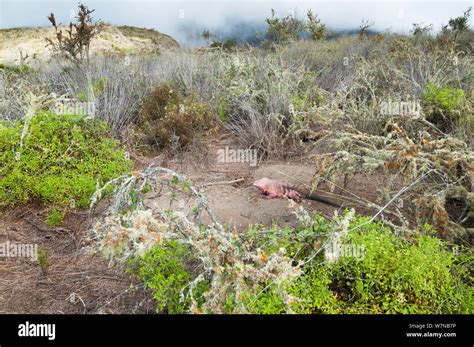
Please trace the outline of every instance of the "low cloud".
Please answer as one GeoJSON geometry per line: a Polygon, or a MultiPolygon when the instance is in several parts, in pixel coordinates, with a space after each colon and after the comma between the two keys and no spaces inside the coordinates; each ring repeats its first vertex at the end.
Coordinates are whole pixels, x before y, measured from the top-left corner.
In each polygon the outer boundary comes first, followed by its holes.
{"type": "MultiPolygon", "coordinates": [[[[135,0],[113,1],[109,0],[90,0],[84,2],[91,8],[96,9],[95,17],[112,24],[152,28],[172,36],[185,46],[194,46],[203,42],[200,35],[204,29],[208,29],[213,33],[224,38],[234,37],[239,40],[248,40],[257,31],[265,31],[265,18],[269,16],[271,8],[275,9],[278,16],[286,16],[291,10],[302,16],[308,9],[312,9],[331,30],[338,31],[357,29],[364,18],[374,23],[373,29],[378,31],[407,32],[411,29],[413,23],[433,24],[434,29],[438,30],[453,17],[460,16],[470,5],[472,1],[410,1],[406,0],[366,1],[273,1],[266,0],[218,1],[201,0],[187,1],[135,0]]],[[[0,28],[49,26],[46,16],[52,11],[61,23],[68,23],[77,7],[77,0],[46,0],[41,2],[33,0],[0,0],[0,28]]]]}

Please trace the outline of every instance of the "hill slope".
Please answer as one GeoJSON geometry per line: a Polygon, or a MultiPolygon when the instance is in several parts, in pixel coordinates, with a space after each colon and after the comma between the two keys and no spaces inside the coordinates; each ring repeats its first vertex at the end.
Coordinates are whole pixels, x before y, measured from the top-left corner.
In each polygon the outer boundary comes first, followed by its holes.
{"type": "MultiPolygon", "coordinates": [[[[173,38],[152,29],[148,29],[125,26],[118,26],[104,25],[102,32],[91,42],[91,54],[95,54],[99,52],[115,52],[129,54],[179,48],[179,44],[173,38]]],[[[13,29],[0,29],[0,63],[14,64],[20,62],[21,52],[24,56],[28,55],[28,61],[35,60],[43,61],[51,55],[51,51],[50,47],[46,47],[46,38],[54,38],[55,33],[53,28],[15,28],[13,29]]]]}

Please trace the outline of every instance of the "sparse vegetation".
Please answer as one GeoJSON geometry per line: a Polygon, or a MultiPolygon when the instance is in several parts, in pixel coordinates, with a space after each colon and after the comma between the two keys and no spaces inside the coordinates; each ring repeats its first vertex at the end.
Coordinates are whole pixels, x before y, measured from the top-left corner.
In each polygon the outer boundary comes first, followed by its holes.
{"type": "Polygon", "coordinates": [[[41,269],[43,275],[46,275],[48,267],[50,266],[49,256],[48,251],[42,248],[39,248],[37,251],[37,262],[41,269]]]}
{"type": "MultiPolygon", "coordinates": [[[[71,24],[65,36],[52,14],[49,18],[56,31],[56,39],[49,42],[56,51],[71,58],[67,62],[56,57],[40,66],[0,64],[0,207],[16,206],[38,201],[47,206],[46,224],[51,227],[62,226],[67,208],[89,208],[91,217],[99,199],[110,193],[109,209],[95,219],[88,233],[90,250],[128,267],[131,277],[151,292],[158,313],[246,313],[269,314],[292,313],[404,313],[474,313],[471,273],[474,223],[473,82],[472,31],[469,27],[470,9],[450,21],[439,34],[428,24],[414,24],[411,35],[385,33],[372,35],[371,22],[364,20],[358,33],[331,38],[318,16],[310,10],[304,19],[292,14],[279,19],[274,10],[267,20],[266,40],[261,46],[239,45],[235,39],[219,40],[206,30],[202,36],[209,42],[206,48],[173,51],[153,50],[145,55],[124,55],[123,51],[101,56],[89,56],[89,47],[100,25],[91,18],[92,10],[81,4],[77,24],[71,24]],[[202,192],[180,173],[154,165],[131,173],[133,162],[127,159],[120,141],[135,153],[146,156],[140,166],[166,151],[177,157],[195,148],[195,140],[207,141],[213,131],[232,136],[242,148],[256,149],[262,161],[301,158],[314,164],[312,189],[325,191],[352,208],[342,209],[331,219],[305,211],[301,205],[292,205],[291,210],[298,220],[297,226],[255,225],[240,233],[216,218],[202,192]],[[59,114],[56,109],[65,103],[94,105],[93,115],[59,114]],[[371,193],[360,197],[346,188],[356,179],[377,182],[371,193]],[[170,202],[153,211],[144,205],[145,196],[170,198],[170,202]],[[175,210],[170,206],[181,197],[187,209],[175,210]],[[343,255],[343,245],[352,247],[356,254],[343,255]]],[[[147,39],[157,36],[155,30],[118,27],[125,36],[147,39]]],[[[47,253],[40,253],[38,262],[44,274],[49,264],[47,253]]]]}
{"type": "Polygon", "coordinates": [[[47,17],[56,32],[55,40],[47,38],[48,45],[50,45],[55,52],[73,61],[74,63],[79,64],[85,61],[89,61],[90,44],[93,38],[99,34],[101,27],[101,23],[93,20],[92,16],[91,16],[94,10],[89,9],[86,5],[79,3],[78,8],[78,13],[76,17],[78,23],[70,23],[64,34],[60,26],[56,21],[55,15],[52,13],[47,17]]]}
{"type": "MultiPolygon", "coordinates": [[[[473,313],[474,305],[468,274],[472,256],[467,250],[457,250],[457,255],[426,226],[420,230],[405,230],[412,235],[410,239],[400,238],[381,222],[372,222],[367,218],[355,217],[352,210],[330,221],[318,216],[312,217],[300,207],[294,207],[298,216],[301,224],[295,228],[274,226],[263,233],[262,227],[253,227],[249,233],[238,235],[222,230],[219,224],[205,227],[190,221],[187,216],[171,211],[164,211],[155,215],[148,211],[135,210],[125,215],[112,217],[95,225],[92,236],[101,251],[112,259],[134,259],[132,268],[153,292],[159,312],[248,313],[452,313],[473,313]],[[107,229],[114,231],[114,237],[108,234],[107,229]]],[[[157,168],[143,175],[149,177],[150,173],[163,171],[172,177],[166,178],[183,184],[178,190],[182,194],[197,193],[184,178],[170,171],[157,168]]],[[[198,213],[205,212],[206,203],[197,201],[198,213]]]]}

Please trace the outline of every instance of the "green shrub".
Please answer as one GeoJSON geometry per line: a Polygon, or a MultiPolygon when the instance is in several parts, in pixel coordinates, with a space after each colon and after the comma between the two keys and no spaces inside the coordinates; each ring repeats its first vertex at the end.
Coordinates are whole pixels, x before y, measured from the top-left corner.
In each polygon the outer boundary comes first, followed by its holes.
{"type": "Polygon", "coordinates": [[[289,293],[299,299],[292,304],[292,308],[296,313],[307,314],[324,313],[326,314],[339,313],[341,309],[338,302],[336,293],[331,290],[332,278],[328,272],[313,266],[309,266],[305,271],[304,275],[297,279],[289,288],[289,293]]]}
{"type": "Polygon", "coordinates": [[[331,285],[332,281],[328,271],[322,268],[310,266],[305,269],[304,274],[291,283],[282,284],[279,288],[275,285],[266,285],[261,287],[261,294],[256,297],[250,296],[242,300],[250,313],[259,314],[285,314],[287,311],[281,292],[285,291],[294,299],[287,303],[293,313],[304,314],[317,314],[322,313],[326,314],[339,313],[341,309],[336,295],[331,289],[331,285]]]}
{"type": "MultiPolygon", "coordinates": [[[[278,286],[265,284],[259,287],[260,295],[247,297],[240,299],[251,313],[277,314],[287,312],[281,293],[285,292],[295,299],[290,303],[291,311],[298,313],[402,313],[406,314],[455,313],[474,313],[473,289],[468,285],[469,277],[469,265],[472,261],[472,255],[465,253],[457,256],[438,238],[424,234],[427,229],[410,241],[395,235],[380,223],[372,222],[354,229],[342,243],[364,251],[361,258],[349,255],[341,256],[336,263],[327,262],[323,251],[303,268],[303,273],[295,281],[278,286]]],[[[281,229],[279,233],[268,233],[257,239],[256,244],[270,254],[283,246],[295,261],[304,259],[321,246],[327,238],[330,224],[321,217],[316,216],[311,228],[299,226],[291,234],[281,229]]],[[[359,217],[352,222],[351,229],[367,222],[367,218],[359,217]]],[[[255,239],[259,233],[252,234],[255,239]]]]}
{"type": "Polygon", "coordinates": [[[423,92],[423,99],[425,104],[425,108],[427,112],[427,120],[428,120],[439,127],[443,130],[452,130],[461,117],[461,113],[466,101],[465,92],[461,89],[457,89],[447,86],[440,87],[430,82],[423,92]]]}
{"type": "MultiPolygon", "coordinates": [[[[364,247],[366,255],[360,260],[349,257],[341,258],[337,264],[328,267],[332,277],[334,287],[340,291],[338,298],[343,300],[342,306],[345,313],[472,313],[474,309],[474,302],[472,298],[472,288],[462,281],[461,274],[466,272],[463,256],[457,257],[447,249],[445,243],[438,238],[426,235],[420,235],[410,242],[395,235],[387,228],[375,223],[371,223],[348,235],[347,242],[364,247]]],[[[359,223],[364,220],[360,218],[359,223]]]]}
{"type": "Polygon", "coordinates": [[[17,66],[5,64],[0,64],[0,71],[4,70],[3,71],[15,74],[24,74],[28,73],[32,71],[31,67],[26,64],[21,64],[17,66]]]}
{"type": "Polygon", "coordinates": [[[18,122],[0,127],[0,206],[13,205],[30,201],[34,199],[59,205],[74,203],[79,207],[88,207],[90,198],[95,191],[97,184],[101,185],[118,176],[127,173],[131,168],[132,162],[126,159],[116,140],[109,138],[106,124],[98,120],[87,120],[80,116],[68,115],[57,115],[46,112],[42,112],[33,117],[28,123],[18,122]],[[24,127],[26,131],[21,147],[21,140],[24,127]]]}
{"type": "MultiPolygon", "coordinates": [[[[267,281],[247,283],[248,288],[237,296],[234,287],[226,286],[223,302],[215,303],[225,313],[247,312],[257,314],[280,314],[290,312],[305,314],[361,313],[380,314],[394,313],[413,314],[425,314],[474,313],[473,291],[469,284],[472,255],[465,253],[458,255],[449,250],[444,242],[433,236],[434,232],[425,228],[409,241],[396,235],[388,228],[377,222],[367,223],[368,219],[364,217],[355,218],[349,227],[351,231],[343,241],[343,245],[350,245],[354,249],[363,250],[361,254],[342,254],[333,262],[328,261],[324,247],[335,228],[321,216],[316,216],[311,222],[292,228],[280,229],[274,226],[269,233],[262,234],[259,227],[254,227],[241,241],[245,245],[260,249],[263,262],[284,247],[285,254],[293,259],[294,265],[311,257],[311,261],[305,263],[300,276],[290,281],[267,281]],[[315,251],[319,252],[313,257],[315,251]]],[[[199,268],[193,255],[196,251],[191,245],[184,246],[172,241],[168,241],[153,248],[131,262],[132,269],[152,292],[156,302],[157,311],[172,313],[190,312],[190,298],[186,295],[189,284],[199,274],[189,270],[199,268]]],[[[204,281],[192,292],[200,307],[205,301],[210,282],[204,281]]],[[[232,283],[250,279],[241,273],[239,278],[228,277],[224,282],[232,283]]],[[[236,277],[236,272],[228,275],[236,277]]]]}
{"type": "Polygon", "coordinates": [[[50,264],[49,257],[49,252],[42,248],[38,248],[37,253],[37,262],[40,267],[41,271],[42,271],[43,275],[46,275],[47,270],[50,264]]]}
{"type": "Polygon", "coordinates": [[[320,19],[309,9],[306,14],[307,19],[300,18],[293,14],[288,15],[282,18],[275,17],[275,12],[272,8],[272,14],[271,18],[267,18],[265,21],[267,25],[267,36],[272,42],[282,43],[297,40],[303,36],[303,34],[309,34],[309,37],[314,41],[318,41],[322,39],[326,36],[327,32],[325,25],[321,23],[320,19]]]}
{"type": "Polygon", "coordinates": [[[282,297],[274,287],[266,289],[257,297],[250,296],[244,300],[246,306],[250,313],[255,314],[281,314],[286,312],[286,308],[282,297]]]}
{"type": "Polygon", "coordinates": [[[180,148],[188,144],[198,134],[203,131],[210,129],[212,119],[210,110],[206,104],[195,100],[192,96],[182,98],[169,85],[163,84],[152,90],[148,96],[144,101],[139,113],[139,125],[137,129],[137,135],[141,145],[160,148],[175,147],[180,148]]]}
{"type": "Polygon", "coordinates": [[[228,39],[223,42],[217,41],[213,41],[210,45],[211,48],[220,48],[223,50],[228,52],[235,51],[238,45],[238,42],[234,39],[228,39]]]}
{"type": "Polygon", "coordinates": [[[62,223],[64,216],[61,210],[57,209],[58,208],[53,208],[48,215],[46,220],[47,224],[47,225],[52,227],[60,225],[62,223]]]}
{"type": "Polygon", "coordinates": [[[460,89],[456,89],[449,86],[440,87],[430,82],[424,91],[423,96],[425,102],[440,109],[441,110],[448,113],[452,113],[462,107],[465,101],[465,95],[464,91],[460,89]]]}
{"type": "Polygon", "coordinates": [[[281,43],[286,42],[292,40],[297,40],[301,33],[305,31],[305,24],[304,20],[294,17],[296,16],[289,15],[283,18],[279,18],[275,16],[275,10],[271,9],[272,14],[271,18],[266,18],[267,28],[267,36],[274,42],[281,43]]]}
{"type": "MultiPolygon", "coordinates": [[[[156,308],[157,312],[170,313],[183,313],[188,307],[190,303],[190,298],[184,295],[183,290],[189,283],[191,279],[191,275],[187,270],[186,261],[191,261],[190,248],[172,241],[167,241],[160,245],[155,246],[139,257],[131,260],[129,271],[136,274],[141,281],[152,291],[156,304],[156,308]]],[[[206,289],[206,282],[201,282],[197,287],[195,291],[195,296],[199,301],[203,291],[206,289]]]]}

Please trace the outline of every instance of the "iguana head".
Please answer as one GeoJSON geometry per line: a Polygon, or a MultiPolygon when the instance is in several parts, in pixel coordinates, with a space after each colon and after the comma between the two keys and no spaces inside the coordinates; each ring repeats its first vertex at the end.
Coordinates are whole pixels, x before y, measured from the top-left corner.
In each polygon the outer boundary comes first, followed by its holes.
{"type": "Polygon", "coordinates": [[[264,177],[254,182],[253,185],[259,189],[262,193],[266,193],[268,190],[270,181],[268,178],[264,177]]]}

